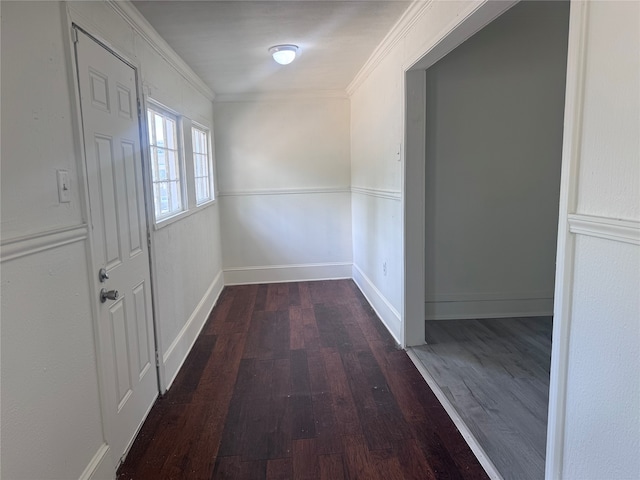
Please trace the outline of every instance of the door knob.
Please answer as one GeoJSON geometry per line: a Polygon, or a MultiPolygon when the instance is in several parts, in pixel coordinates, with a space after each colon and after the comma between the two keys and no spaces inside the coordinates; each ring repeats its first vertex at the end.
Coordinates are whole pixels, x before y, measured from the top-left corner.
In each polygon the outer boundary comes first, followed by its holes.
{"type": "Polygon", "coordinates": [[[110,290],[108,291],[103,288],[100,292],[100,297],[101,303],[106,303],[107,299],[112,300],[117,300],[119,297],[119,292],[116,290],[110,290]]]}
{"type": "Polygon", "coordinates": [[[99,277],[99,281],[102,283],[106,281],[105,280],[109,279],[109,276],[105,268],[101,268],[98,273],[99,277]]]}

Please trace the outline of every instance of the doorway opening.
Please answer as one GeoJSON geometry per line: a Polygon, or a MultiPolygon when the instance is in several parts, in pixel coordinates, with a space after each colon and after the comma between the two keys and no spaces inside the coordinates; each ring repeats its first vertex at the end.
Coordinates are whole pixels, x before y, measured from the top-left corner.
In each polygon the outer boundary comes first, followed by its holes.
{"type": "Polygon", "coordinates": [[[430,51],[407,75],[407,120],[406,215],[407,260],[406,341],[432,387],[464,426],[480,460],[495,478],[544,478],[553,301],[560,184],[569,10],[569,2],[522,2],[488,20],[458,42],[436,55],[430,51]]]}

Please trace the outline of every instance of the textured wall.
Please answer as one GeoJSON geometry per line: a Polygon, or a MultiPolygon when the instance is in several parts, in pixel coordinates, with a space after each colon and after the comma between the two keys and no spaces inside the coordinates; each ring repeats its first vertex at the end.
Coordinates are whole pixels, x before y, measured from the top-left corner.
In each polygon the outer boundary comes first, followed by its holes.
{"type": "Polygon", "coordinates": [[[255,99],[244,101],[214,103],[218,161],[225,276],[227,281],[237,283],[335,277],[349,276],[351,260],[351,218],[349,184],[349,101],[344,98],[318,98],[300,99],[255,99]]]}
{"type": "Polygon", "coordinates": [[[2,111],[2,266],[1,299],[2,431],[1,436],[2,478],[21,479],[47,478],[58,479],[78,478],[103,442],[92,318],[83,235],[87,233],[80,228],[69,244],[49,247],[56,238],[40,234],[82,226],[82,220],[73,135],[71,97],[63,39],[63,17],[57,2],[1,2],[2,22],[2,111]],[[56,169],[68,170],[71,180],[71,203],[58,204],[56,169]],[[7,241],[18,238],[26,240],[10,245],[17,258],[7,259],[7,241]]]}
{"type": "Polygon", "coordinates": [[[579,123],[576,177],[577,200],[574,211],[578,219],[589,216],[593,225],[576,234],[571,312],[567,325],[569,329],[564,453],[561,469],[563,479],[632,479],[640,476],[640,339],[640,182],[640,48],[640,5],[636,2],[590,2],[587,9],[585,37],[582,116],[576,117],[579,123]],[[619,219],[626,220],[623,234],[617,237],[606,236],[619,219]]]}
{"type": "Polygon", "coordinates": [[[354,278],[398,341],[403,342],[403,326],[401,322],[404,308],[404,233],[402,193],[404,168],[404,92],[405,70],[423,55],[428,48],[440,40],[449,26],[460,19],[460,15],[474,6],[472,2],[432,2],[398,38],[367,68],[366,72],[355,79],[349,89],[351,102],[351,184],[354,191],[352,203],[354,278]]]}
{"type": "MultiPolygon", "coordinates": [[[[212,103],[161,57],[115,10],[103,2],[2,2],[2,215],[2,478],[78,478],[105,454],[100,405],[86,249],[87,221],[82,211],[75,107],[68,35],[68,13],[82,25],[140,66],[146,94],[213,130],[212,103]],[[58,203],[56,175],[58,169],[68,170],[71,182],[71,203],[58,203]]],[[[153,232],[155,286],[162,355],[167,383],[174,376],[222,286],[218,203],[213,203],[153,232]]],[[[98,466],[97,474],[113,478],[115,466],[123,452],[117,452],[98,466]]]]}

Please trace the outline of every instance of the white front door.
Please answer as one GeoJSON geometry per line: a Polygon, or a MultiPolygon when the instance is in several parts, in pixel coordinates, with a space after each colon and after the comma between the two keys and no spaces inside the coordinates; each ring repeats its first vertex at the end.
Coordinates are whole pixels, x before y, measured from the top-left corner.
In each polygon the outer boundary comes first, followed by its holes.
{"type": "Polygon", "coordinates": [[[81,31],[77,31],[76,51],[88,186],[94,275],[97,280],[93,293],[98,310],[98,363],[103,387],[105,435],[116,462],[127,451],[135,435],[158,394],[151,296],[150,270],[146,231],[137,86],[135,69],[81,31]]]}

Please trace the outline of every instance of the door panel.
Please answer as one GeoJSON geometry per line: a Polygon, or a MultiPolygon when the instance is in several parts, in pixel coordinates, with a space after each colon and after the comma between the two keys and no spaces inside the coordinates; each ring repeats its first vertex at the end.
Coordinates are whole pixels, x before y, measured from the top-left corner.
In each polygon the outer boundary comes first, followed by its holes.
{"type": "Polygon", "coordinates": [[[145,240],[146,224],[140,142],[140,128],[137,112],[136,70],[79,30],[76,49],[89,197],[93,254],[92,265],[97,278],[98,270],[105,268],[109,278],[95,284],[94,299],[98,309],[98,362],[103,386],[105,434],[116,461],[126,452],[158,393],[157,376],[153,359],[155,355],[148,248],[145,240]],[[101,291],[118,290],[118,297],[101,302],[101,291]]]}

